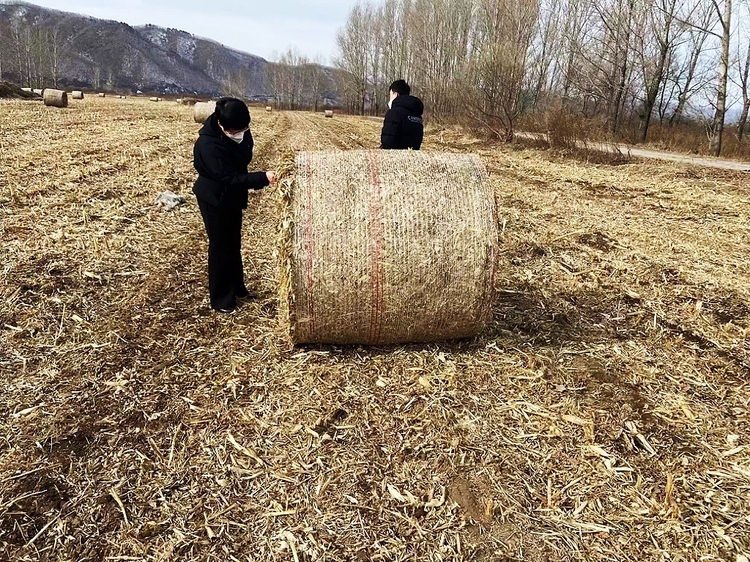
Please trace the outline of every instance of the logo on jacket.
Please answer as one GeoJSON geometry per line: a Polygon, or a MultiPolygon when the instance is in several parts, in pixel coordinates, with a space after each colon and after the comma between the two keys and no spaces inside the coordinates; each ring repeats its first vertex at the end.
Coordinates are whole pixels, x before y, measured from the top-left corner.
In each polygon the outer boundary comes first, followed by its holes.
{"type": "Polygon", "coordinates": [[[410,115],[406,117],[410,122],[415,123],[422,124],[423,121],[421,117],[413,116],[410,115]]]}

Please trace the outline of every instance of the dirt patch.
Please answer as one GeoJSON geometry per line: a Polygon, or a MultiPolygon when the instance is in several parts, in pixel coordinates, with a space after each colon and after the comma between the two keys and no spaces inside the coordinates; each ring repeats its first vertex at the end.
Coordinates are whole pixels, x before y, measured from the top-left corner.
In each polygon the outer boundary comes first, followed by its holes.
{"type": "Polygon", "coordinates": [[[484,528],[489,528],[492,524],[492,520],[493,506],[491,496],[484,492],[479,491],[478,486],[472,486],[472,483],[464,477],[459,476],[452,481],[448,488],[448,494],[451,500],[457,503],[465,513],[468,518],[484,528]]]}

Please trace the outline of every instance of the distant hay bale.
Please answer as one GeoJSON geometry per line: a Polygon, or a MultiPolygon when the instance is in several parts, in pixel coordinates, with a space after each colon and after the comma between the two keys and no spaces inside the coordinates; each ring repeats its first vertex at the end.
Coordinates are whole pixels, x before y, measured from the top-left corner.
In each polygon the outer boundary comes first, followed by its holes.
{"type": "Polygon", "coordinates": [[[84,95],[82,91],[72,91],[72,99],[79,100],[80,100],[84,99],[84,95]]]}
{"type": "Polygon", "coordinates": [[[68,106],[68,97],[66,92],[60,90],[52,89],[44,89],[43,100],[45,106],[50,106],[55,107],[64,108],[68,106]]]}
{"type": "Polygon", "coordinates": [[[121,95],[117,97],[119,97],[119,99],[126,99],[126,96],[125,95],[121,95]]]}
{"type": "Polygon", "coordinates": [[[303,152],[297,155],[295,180],[281,182],[282,228],[280,247],[280,301],[293,343],[376,344],[437,341],[475,336],[491,319],[495,265],[498,251],[497,217],[493,189],[478,155],[411,151],[354,151],[303,152]]]}
{"type": "Polygon", "coordinates": [[[32,89],[32,92],[37,95],[42,96],[44,91],[43,89],[32,89]]]}
{"type": "Polygon", "coordinates": [[[195,104],[193,112],[193,118],[196,123],[203,123],[214,113],[216,105],[216,101],[210,101],[206,102],[199,102],[195,104]]]}
{"type": "Polygon", "coordinates": [[[178,104],[182,104],[182,98],[179,98],[175,99],[175,102],[178,104]]]}
{"type": "Polygon", "coordinates": [[[200,101],[199,99],[190,97],[185,97],[187,98],[182,98],[179,103],[182,105],[195,105],[196,103],[200,101]]]}
{"type": "Polygon", "coordinates": [[[272,111],[272,107],[270,106],[266,106],[265,109],[266,112],[270,112],[272,111]]]}
{"type": "Polygon", "coordinates": [[[157,97],[151,97],[150,96],[149,101],[156,102],[162,101],[161,100],[161,98],[157,97]]]}
{"type": "Polygon", "coordinates": [[[332,118],[334,114],[333,110],[325,110],[324,114],[326,118],[332,118]]]}
{"type": "Polygon", "coordinates": [[[33,93],[33,92],[32,88],[29,88],[25,87],[20,89],[25,92],[33,93]]]}
{"type": "Polygon", "coordinates": [[[98,93],[98,97],[104,98],[106,95],[106,94],[102,92],[103,93],[98,93]]]}

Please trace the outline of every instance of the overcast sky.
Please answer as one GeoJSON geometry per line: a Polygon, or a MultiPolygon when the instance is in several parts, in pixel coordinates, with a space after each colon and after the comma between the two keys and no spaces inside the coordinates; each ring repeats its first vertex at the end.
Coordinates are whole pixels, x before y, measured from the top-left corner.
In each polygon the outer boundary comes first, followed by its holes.
{"type": "Polygon", "coordinates": [[[64,11],[124,22],[134,26],[151,23],[158,26],[177,28],[199,36],[215,40],[230,47],[269,59],[273,58],[275,52],[281,54],[289,45],[296,45],[300,53],[312,58],[320,54],[328,64],[335,55],[335,38],[337,30],[344,25],[350,10],[357,0],[275,0],[238,2],[229,0],[28,0],[33,4],[64,11]]]}

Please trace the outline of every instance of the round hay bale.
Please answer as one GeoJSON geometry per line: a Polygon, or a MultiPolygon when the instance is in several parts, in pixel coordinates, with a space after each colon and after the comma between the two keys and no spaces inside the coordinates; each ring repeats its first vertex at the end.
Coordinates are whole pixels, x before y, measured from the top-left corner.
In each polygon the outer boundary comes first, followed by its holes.
{"type": "Polygon", "coordinates": [[[126,96],[125,95],[121,95],[120,94],[119,99],[126,99],[126,96]]]}
{"type": "Polygon", "coordinates": [[[42,96],[44,91],[43,89],[34,89],[31,91],[35,94],[42,96]]]}
{"type": "Polygon", "coordinates": [[[50,106],[55,107],[64,108],[68,106],[68,97],[66,92],[60,90],[52,89],[44,89],[43,100],[45,106],[50,106]]]}
{"type": "Polygon", "coordinates": [[[150,96],[149,101],[156,102],[161,101],[161,99],[157,97],[151,97],[150,96]]]}
{"type": "Polygon", "coordinates": [[[175,99],[175,102],[178,104],[182,104],[182,98],[179,98],[175,99]]]}
{"type": "Polygon", "coordinates": [[[266,112],[270,112],[272,111],[272,107],[270,106],[266,106],[265,109],[266,112]]]}
{"type": "Polygon", "coordinates": [[[293,343],[382,344],[437,341],[469,337],[479,334],[491,318],[495,267],[498,250],[497,214],[493,189],[478,155],[411,151],[347,151],[301,152],[296,158],[296,179],[282,182],[281,195],[283,215],[280,249],[280,303],[293,343]]]}
{"type": "Polygon", "coordinates": [[[209,101],[207,102],[199,102],[194,105],[193,118],[196,123],[203,123],[214,113],[216,105],[216,101],[209,101]]]}
{"type": "Polygon", "coordinates": [[[25,87],[20,89],[25,92],[32,93],[32,88],[29,88],[25,87]]]}
{"type": "Polygon", "coordinates": [[[325,110],[324,114],[326,118],[332,118],[334,114],[333,111],[334,110],[325,110]]]}
{"type": "Polygon", "coordinates": [[[106,98],[106,94],[104,93],[98,93],[98,97],[104,98],[105,96],[106,98]]]}
{"type": "Polygon", "coordinates": [[[84,99],[84,95],[82,91],[72,91],[72,99],[79,100],[80,100],[84,99]]]}

